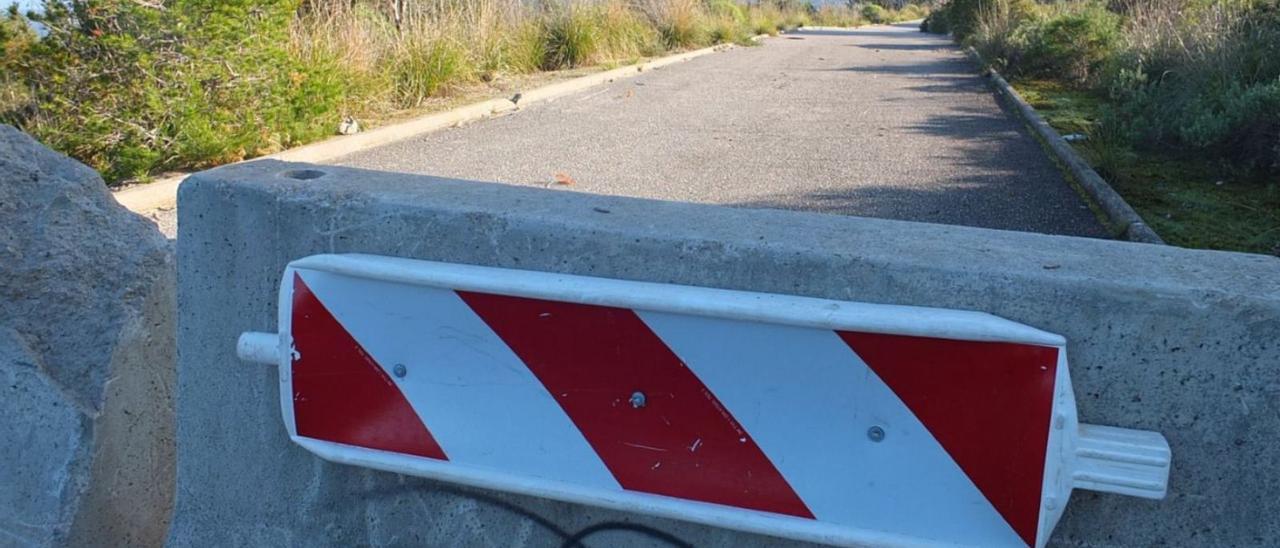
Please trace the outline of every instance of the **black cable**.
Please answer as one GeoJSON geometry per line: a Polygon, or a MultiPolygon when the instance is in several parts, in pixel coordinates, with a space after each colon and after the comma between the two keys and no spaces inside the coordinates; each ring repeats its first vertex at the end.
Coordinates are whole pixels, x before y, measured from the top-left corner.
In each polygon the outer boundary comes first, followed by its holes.
{"type": "Polygon", "coordinates": [[[586,548],[582,541],[594,534],[607,531],[628,531],[641,534],[656,539],[676,548],[694,548],[693,544],[687,542],[672,534],[650,526],[624,522],[603,522],[588,526],[575,532],[571,533],[543,516],[502,499],[467,489],[440,484],[425,489],[421,486],[409,485],[398,485],[395,489],[379,490],[378,495],[384,495],[405,491],[421,494],[425,491],[435,491],[463,497],[496,507],[529,520],[540,526],[561,539],[561,548],[586,548]]]}
{"type": "MultiPolygon", "coordinates": [[[[553,522],[529,510],[520,507],[514,504],[489,495],[445,485],[438,485],[425,489],[421,486],[405,485],[398,485],[395,489],[379,490],[377,495],[385,495],[405,491],[421,494],[425,492],[436,491],[463,497],[496,507],[530,520],[563,540],[571,539],[575,534],[563,529],[553,522]]],[[[582,548],[580,543],[568,545],[582,548]]]]}
{"type": "Polygon", "coordinates": [[[601,522],[582,529],[564,540],[560,548],[583,547],[582,541],[594,534],[606,531],[627,531],[642,534],[661,541],[678,548],[694,548],[693,545],[672,534],[653,527],[638,524],[623,522],[601,522]]]}

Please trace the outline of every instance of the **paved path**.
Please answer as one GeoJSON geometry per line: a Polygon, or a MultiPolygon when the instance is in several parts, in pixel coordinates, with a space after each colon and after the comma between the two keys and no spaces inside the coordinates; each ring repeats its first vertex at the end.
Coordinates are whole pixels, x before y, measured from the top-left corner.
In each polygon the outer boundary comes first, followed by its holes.
{"type": "Polygon", "coordinates": [[[576,191],[756,207],[782,208],[1083,236],[1106,236],[1101,225],[1015,116],[1000,107],[972,64],[945,38],[921,33],[906,24],[844,31],[807,30],[768,39],[762,45],[704,57],[551,102],[532,105],[509,116],[432,134],[345,157],[336,164],[537,186],[549,184],[558,172],[571,176],[576,191]]]}

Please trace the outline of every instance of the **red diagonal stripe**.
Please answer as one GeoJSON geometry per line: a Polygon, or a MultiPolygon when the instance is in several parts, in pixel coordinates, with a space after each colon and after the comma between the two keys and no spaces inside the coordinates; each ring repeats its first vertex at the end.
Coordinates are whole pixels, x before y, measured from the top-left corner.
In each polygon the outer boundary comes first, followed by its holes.
{"type": "Polygon", "coordinates": [[[445,454],[390,377],[332,315],[301,278],[295,273],[294,282],[291,332],[296,356],[292,364],[293,407],[298,435],[368,448],[446,460],[445,454]]]}
{"type": "Polygon", "coordinates": [[[632,310],[458,291],[459,295],[510,347],[548,389],[621,485],[630,490],[810,518],[810,511],[753,440],[712,393],[632,310]],[[635,407],[629,402],[636,392],[644,394],[644,407],[635,407]]]}
{"type": "Polygon", "coordinates": [[[994,342],[978,342],[867,333],[838,332],[841,337],[895,393],[905,403],[1027,545],[1035,546],[1047,443],[1053,401],[1058,349],[1050,347],[994,342]]]}

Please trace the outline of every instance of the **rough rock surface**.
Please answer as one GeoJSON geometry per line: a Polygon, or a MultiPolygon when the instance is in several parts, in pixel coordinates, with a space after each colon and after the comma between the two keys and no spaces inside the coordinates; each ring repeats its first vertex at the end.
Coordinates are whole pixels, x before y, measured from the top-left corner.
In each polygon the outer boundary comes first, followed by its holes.
{"type": "Polygon", "coordinates": [[[172,504],[174,468],[172,396],[175,354],[173,335],[174,271],[169,244],[150,222],[117,205],[99,176],[90,168],[46,148],[13,127],[0,125],[0,441],[0,546],[107,546],[158,545],[165,534],[172,504]]]}

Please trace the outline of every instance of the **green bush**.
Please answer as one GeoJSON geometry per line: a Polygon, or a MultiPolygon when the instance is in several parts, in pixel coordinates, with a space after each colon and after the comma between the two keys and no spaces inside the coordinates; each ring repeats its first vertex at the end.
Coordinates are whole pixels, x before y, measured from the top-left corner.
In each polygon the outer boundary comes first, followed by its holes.
{"type": "Polygon", "coordinates": [[[32,98],[21,77],[20,63],[25,61],[37,37],[25,20],[18,13],[17,6],[13,3],[5,16],[0,16],[0,122],[16,123],[30,115],[33,109],[32,98]]]}
{"type": "Polygon", "coordinates": [[[840,6],[824,5],[811,14],[814,25],[840,27],[854,27],[863,23],[857,11],[853,10],[846,6],[840,6]]]}
{"type": "Polygon", "coordinates": [[[751,18],[751,24],[753,33],[757,35],[777,35],[782,28],[783,24],[780,18],[775,17],[776,14],[766,10],[756,10],[751,18]]]}
{"type": "Polygon", "coordinates": [[[564,9],[547,20],[546,25],[547,54],[543,69],[569,68],[588,63],[597,51],[599,38],[599,29],[594,13],[586,7],[571,6],[564,9]]]}
{"type": "Polygon", "coordinates": [[[711,39],[711,34],[700,13],[692,9],[678,3],[676,8],[670,10],[666,18],[658,23],[658,27],[664,42],[668,48],[675,49],[699,47],[708,44],[711,39]]]}
{"type": "Polygon", "coordinates": [[[1280,55],[1280,16],[1274,3],[1259,2],[1242,5],[1209,4],[1190,8],[1173,19],[1165,14],[1132,14],[1119,50],[1108,60],[1102,87],[1108,92],[1112,103],[1106,121],[1136,147],[1180,150],[1189,154],[1226,159],[1234,166],[1264,174],[1280,174],[1280,55]]]}
{"type": "Polygon", "coordinates": [[[1127,91],[1114,100],[1105,123],[1119,128],[1129,142],[1147,146],[1173,147],[1202,154],[1207,153],[1231,160],[1239,167],[1273,173],[1280,172],[1280,80],[1249,86],[1235,82],[1216,87],[1200,87],[1171,76],[1164,80],[1127,91]]]}
{"type": "Polygon", "coordinates": [[[906,4],[894,14],[893,18],[897,21],[907,21],[926,17],[928,14],[927,10],[923,7],[917,4],[906,4]]]}
{"type": "Polygon", "coordinates": [[[1043,18],[1034,0],[995,0],[984,5],[977,14],[970,31],[963,42],[973,47],[996,69],[1016,74],[1034,39],[1033,35],[1038,32],[1043,18]]]}
{"type": "Polygon", "coordinates": [[[861,12],[860,12],[863,18],[873,24],[881,24],[889,21],[889,12],[884,8],[875,4],[867,4],[862,7],[861,12]]]}
{"type": "Polygon", "coordinates": [[[737,43],[742,42],[748,39],[745,27],[736,23],[731,19],[720,18],[715,20],[710,27],[710,40],[715,43],[737,43]]]}
{"type": "Polygon", "coordinates": [[[943,11],[946,18],[945,25],[958,41],[965,41],[973,34],[977,27],[979,16],[982,10],[983,4],[982,0],[950,0],[943,11]]]}
{"type": "Polygon", "coordinates": [[[528,73],[537,71],[548,63],[547,59],[549,54],[546,30],[542,25],[532,22],[525,22],[508,28],[504,36],[504,45],[505,67],[515,73],[528,73]]]}
{"type": "Polygon", "coordinates": [[[1037,77],[1053,77],[1077,85],[1083,85],[1094,81],[1100,69],[1113,55],[1120,36],[1121,17],[1097,4],[1087,4],[1077,10],[1054,16],[1032,23],[1019,31],[1025,38],[1025,50],[1021,57],[1021,63],[1010,67],[1013,71],[1037,77]]]}
{"type": "Polygon", "coordinates": [[[332,67],[301,66],[290,56],[288,29],[298,5],[287,1],[268,5],[245,1],[175,1],[161,8],[125,0],[59,2],[49,0],[35,20],[47,30],[45,36],[24,46],[21,62],[6,63],[6,78],[20,81],[28,92],[28,105],[21,113],[6,112],[6,121],[15,123],[52,147],[81,159],[111,180],[139,178],[158,170],[183,166],[202,167],[277,150],[328,132],[335,120],[316,117],[316,113],[336,108],[337,92],[323,73],[332,67]]]}
{"type": "Polygon", "coordinates": [[[707,0],[707,7],[708,13],[713,17],[725,20],[744,28],[749,25],[749,19],[746,12],[741,5],[733,0],[707,0]]]}
{"type": "Polygon", "coordinates": [[[600,53],[609,60],[632,60],[642,56],[649,56],[661,53],[664,49],[660,33],[639,14],[633,10],[627,8],[625,4],[614,2],[605,5],[598,16],[600,31],[600,53]]]}
{"type": "Polygon", "coordinates": [[[811,19],[807,11],[798,9],[790,11],[784,21],[784,25],[789,29],[794,29],[803,27],[811,23],[811,19]]]}
{"type": "Polygon", "coordinates": [[[940,21],[941,27],[947,29],[961,42],[967,42],[985,24],[989,24],[992,17],[1001,17],[1013,22],[1019,22],[1031,18],[1037,10],[1036,0],[951,0],[940,10],[945,21],[940,21]]]}
{"type": "Polygon", "coordinates": [[[410,35],[403,43],[404,52],[396,58],[387,68],[393,75],[396,90],[402,106],[413,107],[421,105],[424,100],[437,95],[457,81],[465,79],[473,73],[465,50],[448,36],[410,35]]]}
{"type": "Polygon", "coordinates": [[[951,32],[950,24],[949,22],[950,12],[945,5],[943,8],[937,9],[930,13],[921,23],[920,30],[926,32],[937,34],[946,34],[951,32]]]}

